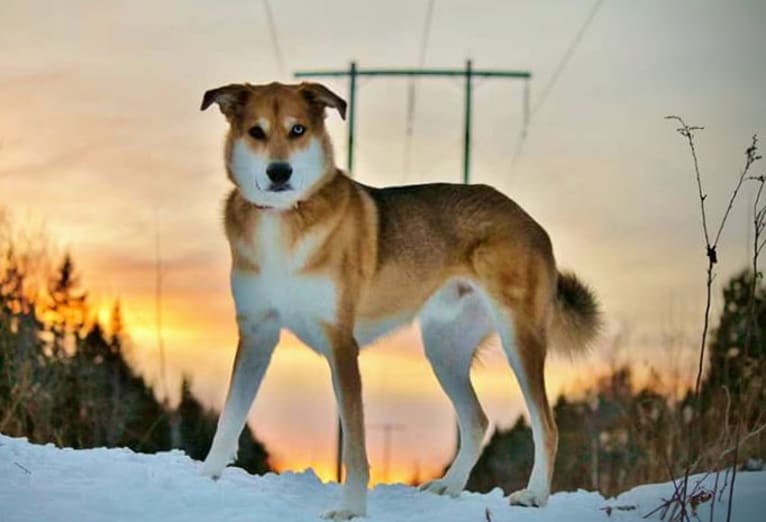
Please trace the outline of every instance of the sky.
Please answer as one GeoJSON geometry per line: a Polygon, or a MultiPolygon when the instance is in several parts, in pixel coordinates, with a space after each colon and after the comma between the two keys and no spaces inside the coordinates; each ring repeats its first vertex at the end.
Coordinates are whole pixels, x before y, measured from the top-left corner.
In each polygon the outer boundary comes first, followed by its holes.
{"type": "MultiPolygon", "coordinates": [[[[279,53],[275,50],[263,1],[82,1],[2,0],[0,12],[0,203],[19,225],[42,222],[60,250],[71,250],[101,316],[120,298],[132,340],[131,358],[152,383],[159,379],[155,324],[155,268],[158,250],[162,263],[162,313],[169,388],[176,389],[182,375],[190,375],[194,391],[208,405],[219,408],[224,398],[236,342],[233,306],[228,293],[228,255],[221,224],[222,201],[230,187],[223,170],[222,145],[226,124],[217,111],[198,112],[203,91],[232,82],[291,81],[294,70],[346,68],[352,58],[361,67],[411,67],[419,65],[428,1],[271,1],[279,53]]],[[[766,3],[759,1],[604,1],[545,98],[541,97],[594,5],[593,1],[435,1],[423,62],[427,67],[461,67],[469,57],[477,68],[529,70],[532,119],[518,160],[512,161],[523,119],[523,81],[477,80],[474,89],[472,181],[492,184],[517,201],[550,232],[559,265],[576,270],[598,293],[609,323],[596,354],[575,362],[553,356],[547,368],[549,394],[578,389],[604,366],[620,359],[666,371],[689,360],[682,348],[694,346],[703,310],[705,256],[689,150],[665,115],[676,114],[704,128],[697,141],[711,222],[719,221],[753,133],[766,131],[766,70],[761,64],[766,45],[766,3]]],[[[363,79],[358,91],[355,177],[373,186],[461,180],[463,89],[461,79],[430,79],[417,81],[412,135],[407,135],[407,79],[363,79]]],[[[455,445],[454,417],[422,355],[417,329],[412,327],[365,350],[361,357],[373,479],[397,480],[433,475],[448,462],[455,445]],[[382,477],[382,424],[394,423],[391,474],[382,477]]],[[[335,428],[333,400],[326,363],[285,332],[249,420],[266,444],[281,470],[314,466],[321,476],[331,477],[335,428]]],[[[508,426],[523,409],[516,382],[498,350],[490,350],[473,371],[479,393],[495,426],[508,426]]],[[[746,189],[721,240],[717,292],[728,276],[747,263],[748,213],[753,191],[746,189]]],[[[346,124],[333,113],[327,117],[340,167],[344,167],[346,124]]],[[[345,80],[326,81],[341,97],[348,94],[345,80]]]]}

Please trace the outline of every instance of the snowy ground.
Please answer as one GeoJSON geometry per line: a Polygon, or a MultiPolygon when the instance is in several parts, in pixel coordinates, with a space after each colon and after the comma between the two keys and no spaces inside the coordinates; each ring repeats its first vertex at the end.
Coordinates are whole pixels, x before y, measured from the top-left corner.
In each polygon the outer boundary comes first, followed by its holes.
{"type": "MultiPolygon", "coordinates": [[[[319,520],[319,514],[334,507],[341,491],[335,483],[323,484],[312,472],[275,474],[252,476],[237,468],[228,468],[221,479],[215,482],[198,475],[201,464],[176,451],[154,455],[138,454],[126,449],[73,450],[30,444],[23,440],[0,436],[0,522],[175,521],[282,522],[319,520]]],[[[608,521],[639,521],[673,491],[669,484],[641,486],[608,501],[597,493],[581,491],[553,494],[547,507],[540,509],[510,507],[498,489],[486,495],[464,493],[457,499],[441,497],[401,485],[379,486],[370,492],[368,521],[372,522],[487,522],[608,521]],[[632,510],[606,512],[606,506],[635,506],[632,510]]],[[[733,521],[742,522],[766,521],[766,472],[738,474],[733,521]]],[[[725,520],[726,503],[722,502],[715,507],[715,520],[725,520]]],[[[709,521],[709,507],[703,504],[698,513],[702,521],[709,521]]]]}

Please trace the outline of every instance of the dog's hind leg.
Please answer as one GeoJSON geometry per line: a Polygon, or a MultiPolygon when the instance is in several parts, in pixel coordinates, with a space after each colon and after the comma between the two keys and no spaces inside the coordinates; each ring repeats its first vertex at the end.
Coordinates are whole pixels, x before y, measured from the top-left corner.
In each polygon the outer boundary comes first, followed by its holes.
{"type": "Polygon", "coordinates": [[[557,430],[546,394],[544,378],[544,365],[555,306],[556,271],[549,240],[542,232],[533,244],[534,250],[520,251],[513,238],[501,237],[494,242],[484,242],[472,253],[472,261],[482,289],[480,293],[492,315],[507,358],[516,376],[528,410],[534,443],[534,462],[527,488],[510,494],[509,503],[527,506],[544,506],[549,497],[558,440],[557,430]]]}
{"type": "Polygon", "coordinates": [[[463,490],[473,467],[478,459],[488,423],[470,380],[470,366],[476,347],[493,332],[492,318],[474,290],[463,283],[452,283],[438,292],[429,300],[420,316],[420,326],[426,355],[441,386],[451,401],[457,414],[459,429],[459,449],[455,459],[444,477],[424,484],[421,489],[440,494],[456,496],[463,490]]]}
{"type": "Polygon", "coordinates": [[[511,504],[527,506],[542,506],[546,504],[549,496],[558,439],[557,429],[546,393],[544,379],[544,365],[547,335],[545,328],[539,323],[524,315],[523,311],[513,312],[499,305],[495,310],[495,317],[498,331],[508,360],[517,378],[528,410],[534,442],[534,462],[527,488],[511,493],[509,500],[511,504]]]}

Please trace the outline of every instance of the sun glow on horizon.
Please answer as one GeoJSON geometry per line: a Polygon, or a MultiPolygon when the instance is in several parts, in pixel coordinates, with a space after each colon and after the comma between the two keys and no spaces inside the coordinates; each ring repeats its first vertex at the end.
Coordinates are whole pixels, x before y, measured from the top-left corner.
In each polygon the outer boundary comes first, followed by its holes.
{"type": "MultiPolygon", "coordinates": [[[[404,329],[362,350],[360,358],[366,413],[368,455],[371,466],[371,483],[426,481],[440,475],[453,457],[457,438],[453,410],[431,371],[420,344],[418,326],[404,329]],[[389,467],[386,473],[384,442],[380,426],[384,423],[392,423],[402,428],[392,433],[389,467]]],[[[335,480],[336,412],[327,362],[287,331],[283,331],[270,367],[248,420],[256,435],[267,446],[272,464],[277,471],[300,471],[310,467],[323,480],[335,480]]],[[[167,373],[172,405],[177,399],[183,375],[192,375],[192,390],[207,407],[220,411],[229,381],[236,343],[236,326],[231,316],[200,322],[199,310],[185,306],[177,308],[171,299],[165,307],[163,334],[166,347],[167,373]]],[[[516,381],[499,346],[499,339],[490,341],[472,369],[472,379],[480,399],[492,422],[490,430],[511,425],[518,414],[527,414],[516,381]]],[[[154,304],[149,297],[135,302],[123,301],[132,358],[145,377],[157,387],[159,383],[156,326],[153,321],[154,304]],[[143,324],[135,325],[130,317],[143,317],[143,324]]],[[[584,358],[573,361],[566,357],[550,357],[546,372],[548,390],[552,403],[562,393],[579,397],[600,377],[609,371],[609,362],[584,358]]],[[[637,387],[651,383],[650,372],[635,365],[637,387]]],[[[101,307],[97,315],[103,319],[108,317],[109,307],[101,307]]]]}

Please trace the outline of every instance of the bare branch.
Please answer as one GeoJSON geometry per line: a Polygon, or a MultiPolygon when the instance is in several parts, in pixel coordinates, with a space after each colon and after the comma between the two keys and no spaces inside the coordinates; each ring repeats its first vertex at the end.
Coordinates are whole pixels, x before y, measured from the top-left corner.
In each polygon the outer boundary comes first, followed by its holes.
{"type": "Polygon", "coordinates": [[[702,185],[701,178],[694,140],[694,132],[698,130],[703,130],[705,127],[693,126],[688,126],[681,117],[675,115],[671,115],[664,118],[678,121],[682,125],[676,131],[686,138],[693,158],[694,167],[701,209],[701,213],[704,237],[705,241],[707,254],[710,259],[711,256],[715,257],[714,246],[712,252],[707,225],[707,219],[705,207],[705,201],[707,196],[704,192],[702,185]]]}
{"type": "MultiPolygon", "coordinates": [[[[717,247],[730,214],[745,179],[754,179],[760,183],[754,207],[754,225],[755,233],[753,257],[753,279],[751,290],[745,346],[745,359],[747,354],[752,331],[754,295],[756,281],[758,253],[766,244],[766,240],[760,241],[761,234],[766,226],[766,205],[761,207],[760,199],[766,176],[753,177],[748,175],[752,165],[762,157],[757,154],[757,135],[753,136],[750,146],[745,150],[745,163],[740,173],[712,242],[709,233],[705,203],[707,196],[703,188],[694,139],[695,132],[703,127],[690,126],[679,116],[672,115],[665,118],[679,122],[681,126],[677,130],[687,141],[692,158],[700,205],[702,225],[708,262],[706,274],[706,298],[703,327],[700,343],[697,373],[693,396],[695,405],[692,419],[700,415],[701,405],[701,395],[700,391],[710,319],[711,297],[712,284],[715,278],[715,266],[718,261],[717,247]]],[[[697,484],[689,495],[689,475],[692,468],[697,466],[706,453],[699,448],[693,422],[689,422],[688,443],[690,457],[685,463],[683,480],[676,486],[676,490],[672,498],[664,501],[662,517],[671,509],[670,520],[689,520],[689,514],[686,510],[687,502],[691,503],[692,512],[696,517],[695,506],[701,497],[697,484]],[[694,455],[698,456],[695,462],[691,460],[694,455]]],[[[739,445],[739,423],[735,430],[734,461],[735,468],[739,445]]],[[[734,468],[729,493],[730,504],[736,470],[734,468]]],[[[721,436],[723,441],[728,431],[728,421],[721,436]]],[[[731,517],[729,511],[727,520],[731,517]]]]}
{"type": "MultiPolygon", "coordinates": [[[[766,422],[755,429],[746,434],[739,442],[739,446],[743,444],[748,440],[758,435],[763,432],[766,428],[766,422]]],[[[734,445],[724,450],[720,455],[719,458],[723,459],[724,457],[733,452],[738,448],[734,445]]]]}
{"type": "Polygon", "coordinates": [[[760,160],[761,156],[757,155],[757,135],[753,135],[751,145],[746,149],[745,154],[746,158],[744,167],[728,203],[726,210],[720,222],[713,245],[714,250],[718,244],[721,235],[740,188],[747,175],[750,168],[754,162],[760,160]]]}

